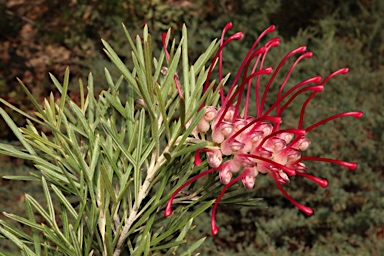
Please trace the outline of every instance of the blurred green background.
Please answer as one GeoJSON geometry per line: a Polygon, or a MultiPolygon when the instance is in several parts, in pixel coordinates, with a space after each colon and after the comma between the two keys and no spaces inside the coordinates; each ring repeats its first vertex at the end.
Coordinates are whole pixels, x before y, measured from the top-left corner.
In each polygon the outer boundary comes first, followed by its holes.
{"type": "MultiPolygon", "coordinates": [[[[231,43],[224,53],[225,58],[224,67],[225,71],[234,73],[255,38],[270,24],[276,24],[277,30],[273,36],[281,36],[281,45],[270,52],[269,61],[275,66],[287,52],[301,45],[307,45],[309,50],[314,52],[314,57],[301,63],[295,70],[290,81],[293,84],[318,74],[325,76],[338,69],[346,66],[350,68],[349,74],[332,79],[323,92],[317,95],[306,110],[306,124],[309,125],[326,117],[343,111],[362,110],[365,114],[361,120],[347,118],[331,122],[309,134],[312,143],[306,154],[358,162],[359,167],[354,171],[328,164],[316,163],[308,166],[311,173],[329,180],[328,188],[322,189],[302,179],[294,179],[286,188],[295,199],[314,208],[315,214],[308,218],[287,201],[267,176],[258,176],[256,183],[256,188],[250,192],[253,196],[263,198],[268,207],[261,209],[239,208],[220,206],[217,219],[221,232],[215,237],[210,236],[209,219],[210,211],[200,216],[189,239],[193,241],[203,236],[209,235],[201,250],[201,255],[380,255],[384,250],[384,110],[383,106],[384,94],[384,2],[379,0],[343,1],[299,1],[279,0],[265,1],[253,0],[231,1],[198,0],[194,1],[178,0],[63,0],[42,0],[38,1],[18,0],[0,1],[0,96],[13,104],[30,113],[35,112],[14,77],[19,77],[29,88],[35,97],[42,101],[54,88],[48,77],[48,71],[61,78],[66,67],[70,65],[73,82],[92,71],[99,90],[106,87],[102,69],[107,66],[113,74],[117,74],[103,53],[100,38],[107,39],[129,66],[130,50],[120,27],[123,21],[132,35],[141,34],[143,24],[148,24],[157,50],[161,50],[161,33],[172,27],[172,37],[179,37],[182,24],[186,23],[189,33],[190,59],[197,58],[214,38],[219,37],[225,24],[231,20],[235,26],[231,31],[243,31],[246,37],[240,42],[231,43]]],[[[40,184],[11,181],[0,179],[0,210],[24,215],[24,193],[43,196],[40,184]]],[[[0,155],[0,176],[7,174],[24,174],[34,169],[29,163],[0,155]]],[[[0,139],[13,144],[15,139],[1,119],[0,124],[0,139]]],[[[287,115],[294,124],[301,103],[299,99],[291,108],[287,115]]],[[[14,247],[4,240],[0,240],[0,252],[16,252],[14,247]]],[[[20,126],[24,124],[24,118],[14,113],[9,113],[20,126]]],[[[75,97],[78,92],[74,89],[70,93],[75,97]]]]}

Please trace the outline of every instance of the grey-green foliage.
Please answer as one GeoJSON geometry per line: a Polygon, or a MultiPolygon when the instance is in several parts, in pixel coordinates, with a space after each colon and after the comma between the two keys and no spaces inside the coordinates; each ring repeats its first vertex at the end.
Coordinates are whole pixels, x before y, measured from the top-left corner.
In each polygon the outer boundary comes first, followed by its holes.
{"type": "MultiPolygon", "coordinates": [[[[199,200],[195,193],[175,200],[183,203],[183,207],[176,207],[174,214],[167,218],[163,217],[163,207],[172,192],[192,175],[206,166],[193,168],[193,153],[198,148],[204,146],[206,142],[196,142],[188,136],[204,113],[204,109],[199,108],[203,101],[210,105],[219,98],[212,88],[202,96],[201,92],[207,73],[206,64],[219,45],[214,41],[193,65],[189,65],[188,57],[187,32],[184,26],[179,44],[169,42],[169,31],[166,39],[171,58],[166,60],[164,50],[157,59],[153,57],[151,37],[146,26],[142,37],[137,36],[133,41],[125,27],[125,32],[132,51],[133,70],[128,70],[109,44],[103,41],[106,53],[122,74],[120,78],[114,80],[106,68],[105,75],[108,87],[95,97],[93,75],[89,74],[86,91],[81,79],[79,83],[80,99],[73,99],[68,96],[69,80],[69,69],[67,69],[62,84],[51,74],[52,80],[60,94],[59,98],[52,95],[41,105],[35,100],[24,84],[19,81],[37,110],[34,117],[22,111],[0,98],[2,104],[27,118],[27,127],[18,128],[4,109],[0,107],[0,113],[20,142],[20,146],[0,143],[0,153],[32,162],[40,174],[2,177],[8,179],[40,181],[45,197],[45,202],[39,202],[31,194],[25,197],[26,216],[18,216],[11,213],[3,213],[8,217],[31,228],[30,234],[14,227],[3,220],[0,221],[0,234],[18,247],[22,255],[119,255],[124,252],[133,255],[168,255],[175,253],[180,244],[186,243],[185,236],[192,227],[193,219],[212,205],[212,197],[205,191],[197,191],[205,195],[204,200],[199,200]],[[183,78],[183,96],[179,95],[174,80],[176,74],[183,78]],[[127,95],[119,95],[119,89],[126,86],[127,95]],[[166,67],[167,72],[160,72],[166,67]],[[185,125],[191,120],[190,126],[185,125]]],[[[183,255],[190,255],[205,239],[200,238],[188,247],[183,255]]],[[[217,177],[211,177],[203,187],[210,187],[217,182],[217,177]]]]}

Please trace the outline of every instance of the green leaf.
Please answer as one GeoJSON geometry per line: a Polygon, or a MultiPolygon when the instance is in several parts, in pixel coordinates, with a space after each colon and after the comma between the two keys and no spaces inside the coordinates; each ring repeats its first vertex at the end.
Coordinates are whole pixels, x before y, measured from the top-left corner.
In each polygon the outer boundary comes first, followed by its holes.
{"type": "Polygon", "coordinates": [[[101,167],[100,170],[101,175],[103,183],[112,199],[113,203],[117,203],[115,194],[111,181],[110,181],[107,173],[106,172],[104,167],[101,167]]]}
{"type": "Polygon", "coordinates": [[[51,180],[56,182],[57,183],[63,183],[67,184],[72,183],[75,187],[79,187],[78,183],[76,181],[78,180],[74,176],[69,174],[65,172],[63,175],[60,169],[59,173],[57,170],[52,170],[51,168],[41,165],[36,164],[35,167],[42,172],[45,176],[51,180]]]}
{"type": "Polygon", "coordinates": [[[59,248],[57,248],[59,252],[64,253],[65,253],[68,255],[73,255],[73,249],[74,249],[70,242],[67,240],[65,240],[65,243],[58,237],[56,233],[55,233],[49,228],[43,224],[42,226],[43,226],[44,231],[43,231],[50,242],[52,242],[59,248]]]}
{"type": "MultiPolygon", "coordinates": [[[[32,228],[33,230],[37,230],[41,231],[43,230],[41,226],[34,221],[32,220],[27,219],[17,215],[11,213],[3,212],[4,216],[11,219],[28,226],[32,228]]],[[[19,237],[27,237],[27,235],[25,235],[19,234],[19,237]]],[[[17,230],[12,228],[13,232],[17,232],[17,230]]],[[[29,211],[30,211],[30,209],[26,209],[29,211]]],[[[29,214],[28,211],[27,213],[29,214]]],[[[33,211],[32,212],[33,214],[33,211]]]]}
{"type": "Polygon", "coordinates": [[[142,166],[144,163],[148,158],[151,153],[153,153],[153,152],[155,145],[156,142],[154,141],[150,141],[152,142],[148,143],[146,148],[142,154],[141,153],[141,158],[139,164],[137,165],[142,166]]]}
{"type": "Polygon", "coordinates": [[[4,109],[0,107],[0,114],[3,118],[6,123],[7,123],[9,127],[25,148],[31,155],[36,155],[36,153],[32,147],[26,142],[23,136],[19,130],[19,129],[13,121],[9,116],[4,110],[4,109]]]}
{"type": "Polygon", "coordinates": [[[112,130],[106,123],[106,121],[102,119],[101,122],[101,124],[105,131],[112,139],[115,143],[116,145],[122,152],[127,158],[130,163],[134,166],[137,166],[136,162],[132,156],[131,153],[130,155],[124,146],[125,145],[122,145],[117,137],[117,136],[112,130]]]}
{"type": "MultiPolygon", "coordinates": [[[[62,151],[62,150],[61,146],[56,144],[41,136],[27,129],[23,128],[20,129],[24,132],[26,138],[32,139],[33,141],[38,142],[40,146],[39,148],[44,147],[48,148],[45,151],[45,152],[50,152],[49,148],[52,148],[57,150],[62,151]]],[[[52,150],[50,151],[52,152],[54,151],[52,150]]],[[[48,154],[50,153],[46,153],[48,154]]]]}
{"type": "Polygon", "coordinates": [[[177,142],[178,144],[174,150],[176,152],[180,150],[184,145],[184,143],[189,136],[192,132],[195,127],[196,127],[198,123],[205,113],[205,112],[204,108],[197,113],[187,129],[186,130],[181,137],[176,140],[175,139],[171,145],[173,145],[177,142]]]}
{"type": "Polygon", "coordinates": [[[217,39],[214,39],[209,46],[205,52],[198,58],[193,66],[196,73],[194,75],[196,76],[201,70],[211,57],[216,51],[219,47],[219,42],[217,42],[217,39]]]}
{"type": "Polygon", "coordinates": [[[205,203],[205,204],[201,206],[190,215],[178,224],[170,229],[166,231],[161,235],[155,239],[153,241],[152,239],[151,245],[154,245],[158,243],[170,235],[183,227],[187,224],[190,219],[194,218],[199,215],[210,207],[214,202],[214,200],[212,200],[205,203]]]}
{"type": "Polygon", "coordinates": [[[45,198],[47,202],[48,212],[50,216],[51,219],[54,220],[56,219],[55,210],[53,206],[53,204],[50,192],[49,191],[47,183],[44,177],[41,177],[41,182],[42,180],[43,187],[45,198]]]}
{"type": "Polygon", "coordinates": [[[179,235],[175,240],[176,241],[183,241],[188,232],[189,232],[193,222],[193,218],[191,218],[185,226],[184,226],[179,235]]]}
{"type": "Polygon", "coordinates": [[[70,102],[69,106],[70,106],[72,110],[75,114],[78,119],[79,120],[84,132],[91,138],[93,135],[93,130],[90,125],[90,118],[88,121],[85,117],[81,110],[74,102],[70,102]]]}
{"type": "Polygon", "coordinates": [[[24,242],[17,237],[13,234],[2,227],[0,225],[0,233],[2,233],[5,237],[11,241],[21,250],[26,253],[28,254],[26,255],[36,256],[36,254],[32,252],[29,248],[25,246],[24,242]]]}
{"type": "Polygon", "coordinates": [[[188,249],[181,254],[179,255],[182,256],[186,256],[191,255],[192,251],[193,252],[200,247],[203,242],[205,241],[206,237],[204,237],[195,242],[190,246],[189,245],[188,249]]]}
{"type": "Polygon", "coordinates": [[[155,251],[167,249],[175,247],[185,243],[185,241],[180,241],[176,242],[171,242],[160,246],[152,247],[152,250],[155,251]]]}
{"type": "Polygon", "coordinates": [[[100,147],[99,142],[100,138],[99,134],[96,134],[95,139],[95,140],[90,146],[93,144],[94,145],[92,150],[91,153],[91,160],[89,168],[90,176],[90,177],[94,177],[94,173],[100,168],[98,168],[100,157],[100,147]]]}
{"type": "Polygon", "coordinates": [[[123,24],[122,24],[124,32],[132,49],[137,56],[138,54],[138,52],[132,39],[127,29],[126,30],[126,26],[123,24]]]}
{"type": "Polygon", "coordinates": [[[114,95],[116,95],[116,90],[115,85],[113,81],[113,79],[108,69],[106,68],[104,68],[104,71],[105,77],[107,81],[109,88],[111,88],[113,96],[114,95]]]}
{"type": "Polygon", "coordinates": [[[5,99],[0,98],[0,102],[2,103],[13,110],[22,115],[26,117],[28,119],[26,120],[31,120],[35,122],[44,127],[49,127],[48,124],[47,124],[32,116],[23,111],[16,107],[4,100],[5,99]]]}
{"type": "Polygon", "coordinates": [[[140,93],[139,92],[140,95],[143,99],[145,103],[145,106],[149,113],[152,117],[155,116],[154,101],[153,103],[154,97],[154,93],[151,87],[150,86],[152,85],[148,85],[147,82],[145,75],[145,70],[143,70],[140,66],[138,61],[137,56],[133,55],[132,57],[135,68],[137,72],[137,77],[136,79],[140,93]]]}
{"type": "Polygon", "coordinates": [[[240,206],[245,207],[256,207],[260,208],[261,207],[265,207],[265,203],[262,202],[263,199],[262,198],[258,198],[248,197],[251,195],[248,193],[241,193],[236,195],[224,198],[220,201],[220,204],[227,204],[240,206]]]}
{"type": "Polygon", "coordinates": [[[80,101],[80,105],[81,109],[85,114],[86,108],[87,104],[86,106],[84,99],[85,101],[84,96],[84,86],[82,81],[79,77],[79,87],[80,101]]]}
{"type": "Polygon", "coordinates": [[[135,154],[136,162],[139,162],[142,154],[142,147],[147,144],[145,138],[144,140],[144,135],[146,123],[145,120],[146,122],[145,110],[143,109],[141,109],[139,113],[138,128],[137,135],[136,139],[137,139],[135,147],[135,154]]]}
{"type": "MultiPolygon", "coordinates": [[[[134,77],[130,71],[129,71],[125,65],[121,60],[116,53],[112,48],[106,41],[102,40],[102,42],[105,48],[105,51],[107,55],[120,71],[124,77],[129,83],[129,84],[135,90],[136,94],[137,92],[140,96],[141,94],[136,81],[134,77]]],[[[137,55],[137,52],[134,51],[136,55],[137,55]]]]}
{"type": "Polygon", "coordinates": [[[166,112],[166,107],[165,109],[164,101],[162,97],[162,94],[158,85],[159,84],[155,84],[154,87],[155,91],[155,95],[160,108],[160,112],[162,116],[162,120],[164,123],[165,130],[168,141],[170,141],[171,137],[168,120],[169,118],[169,117],[166,112]]]}
{"type": "Polygon", "coordinates": [[[202,141],[196,144],[190,145],[189,146],[182,149],[178,151],[174,150],[174,152],[175,153],[171,154],[173,159],[174,158],[180,156],[191,154],[191,153],[196,152],[197,149],[201,148],[205,148],[207,145],[208,144],[207,141],[202,141]]]}
{"type": "Polygon", "coordinates": [[[10,176],[6,175],[1,177],[4,179],[13,180],[30,181],[40,181],[40,179],[32,176],[10,176]]]}
{"type": "Polygon", "coordinates": [[[63,233],[65,237],[70,237],[69,230],[69,221],[66,206],[62,203],[60,203],[60,207],[61,211],[60,218],[62,223],[62,227],[63,233]]]}
{"type": "Polygon", "coordinates": [[[183,37],[180,42],[180,44],[176,51],[176,53],[172,60],[168,69],[168,71],[163,81],[164,82],[160,84],[163,92],[163,94],[162,96],[164,100],[166,98],[170,88],[173,86],[175,87],[172,89],[176,89],[174,82],[174,78],[179,62],[179,61],[181,54],[181,46],[183,41],[183,37]]]}
{"type": "Polygon", "coordinates": [[[145,74],[147,87],[150,92],[150,94],[152,97],[152,102],[154,99],[154,95],[153,88],[154,84],[153,80],[152,63],[152,42],[151,37],[149,34],[147,40],[144,40],[144,54],[145,74]]]}
{"type": "MultiPolygon", "coordinates": [[[[94,126],[94,110],[95,112],[94,103],[94,90],[93,77],[92,73],[89,73],[88,80],[88,93],[87,98],[89,106],[88,109],[88,126],[93,129],[92,130],[92,132],[95,127],[94,126]]],[[[85,126],[84,124],[83,126],[85,126]]]]}
{"type": "MultiPolygon", "coordinates": [[[[61,113],[63,111],[67,97],[68,88],[69,82],[69,68],[67,67],[65,71],[63,86],[61,93],[61,97],[60,102],[59,109],[58,113],[61,113]]],[[[60,129],[61,119],[61,115],[58,115],[57,126],[58,129],[60,129]]]]}
{"type": "Polygon", "coordinates": [[[106,92],[105,91],[104,95],[108,102],[115,107],[116,110],[125,118],[127,118],[126,114],[127,116],[126,110],[122,105],[120,99],[116,96],[112,96],[110,93],[106,92]]]}
{"type": "Polygon", "coordinates": [[[186,26],[187,25],[183,24],[182,31],[182,38],[184,39],[182,42],[182,59],[183,75],[184,95],[185,100],[188,101],[190,97],[190,92],[189,75],[189,71],[188,52],[188,39],[186,26]]]}
{"type": "Polygon", "coordinates": [[[141,69],[144,69],[145,66],[144,61],[145,63],[144,58],[144,54],[142,45],[142,41],[139,35],[136,35],[136,43],[137,55],[135,54],[139,61],[139,62],[141,69]]]}
{"type": "Polygon", "coordinates": [[[17,79],[18,81],[22,87],[22,88],[27,95],[29,99],[30,99],[32,103],[38,111],[42,118],[42,119],[46,120],[48,119],[45,113],[40,105],[33,96],[28,89],[24,84],[18,77],[17,79]]]}
{"type": "Polygon", "coordinates": [[[148,232],[144,234],[146,235],[141,234],[141,236],[144,236],[138,241],[137,242],[137,246],[132,256],[135,256],[148,255],[149,251],[150,242],[151,240],[151,236],[149,232],[148,232]]]}
{"type": "Polygon", "coordinates": [[[53,219],[52,220],[50,214],[46,212],[43,208],[34,198],[27,194],[25,196],[25,200],[27,200],[39,213],[49,224],[51,226],[55,226],[55,218],[53,219]]]}
{"type": "Polygon", "coordinates": [[[60,189],[56,186],[53,184],[51,184],[51,187],[52,189],[58,197],[63,205],[65,205],[66,209],[70,212],[72,216],[76,219],[78,218],[78,215],[76,211],[73,207],[72,205],[64,195],[60,189]]]}
{"type": "Polygon", "coordinates": [[[69,225],[69,228],[71,241],[74,248],[74,252],[77,253],[74,255],[82,255],[81,245],[79,243],[77,239],[77,237],[73,227],[70,223],[69,225]]]}

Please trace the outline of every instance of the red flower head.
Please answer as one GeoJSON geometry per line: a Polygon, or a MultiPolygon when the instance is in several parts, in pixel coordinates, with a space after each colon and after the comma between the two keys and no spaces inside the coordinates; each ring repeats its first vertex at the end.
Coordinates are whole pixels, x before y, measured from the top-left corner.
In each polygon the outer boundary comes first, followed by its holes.
{"type": "MultiPolygon", "coordinates": [[[[349,69],[345,68],[336,71],[324,78],[317,76],[306,79],[285,92],[283,90],[296,65],[303,59],[312,57],[312,53],[306,51],[305,45],[289,52],[280,62],[274,70],[270,67],[263,67],[266,57],[271,48],[279,46],[279,38],[274,38],[256,49],[262,37],[274,31],[275,27],[272,25],[260,34],[248,52],[236,74],[234,79],[226,94],[223,87],[220,88],[221,107],[217,108],[210,106],[205,106],[205,114],[196,127],[194,132],[195,136],[209,134],[208,138],[217,149],[201,149],[196,152],[195,159],[195,165],[201,164],[200,153],[204,151],[207,155],[207,162],[211,168],[195,176],[177,189],[170,198],[165,211],[165,216],[169,216],[172,212],[171,206],[174,198],[182,189],[203,176],[217,171],[224,186],[213,207],[211,222],[213,236],[218,233],[215,217],[217,206],[227,189],[235,183],[241,180],[247,190],[254,187],[256,176],[260,173],[267,173],[274,180],[277,187],[289,201],[309,216],[313,213],[312,209],[297,202],[284,190],[281,184],[288,183],[291,176],[298,175],[313,181],[323,187],[329,185],[326,180],[308,174],[304,161],[317,161],[328,162],[344,166],[352,170],[356,168],[355,163],[325,158],[302,156],[303,152],[310,146],[310,141],[306,134],[317,127],[337,118],[348,116],[359,118],[364,114],[360,112],[346,112],[331,116],[308,127],[303,127],[303,122],[305,110],[309,102],[316,94],[324,89],[324,85],[334,76],[347,73],[349,69]],[[298,95],[306,92],[310,93],[307,99],[301,107],[299,120],[297,126],[287,129],[280,129],[280,125],[283,121],[282,113],[298,95]],[[275,102],[269,108],[265,108],[265,102],[269,89],[282,66],[294,55],[299,55],[290,68],[279,88],[275,102]],[[256,102],[252,107],[249,100],[251,93],[255,94],[256,102]],[[270,76],[266,84],[261,83],[261,76],[270,76]]],[[[236,33],[224,40],[225,33],[233,26],[228,22],[223,31],[219,48],[210,66],[203,93],[208,89],[213,69],[218,60],[219,81],[223,80],[222,73],[222,50],[230,41],[242,38],[242,32],[236,33]]]]}

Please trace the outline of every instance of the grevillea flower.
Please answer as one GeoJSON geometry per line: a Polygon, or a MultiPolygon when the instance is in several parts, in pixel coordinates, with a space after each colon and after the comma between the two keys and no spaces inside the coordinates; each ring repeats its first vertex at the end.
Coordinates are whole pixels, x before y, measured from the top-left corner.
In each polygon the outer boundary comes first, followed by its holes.
{"type": "MultiPolygon", "coordinates": [[[[332,73],[324,78],[316,76],[307,79],[293,86],[288,91],[284,89],[296,65],[305,58],[311,58],[313,53],[307,52],[305,46],[298,47],[290,52],[277,64],[276,68],[265,67],[264,63],[269,51],[279,45],[279,38],[273,38],[263,45],[259,45],[260,41],[265,35],[274,31],[275,27],[272,25],[260,34],[248,52],[238,70],[230,87],[225,91],[223,87],[219,88],[221,102],[219,107],[205,106],[205,114],[196,127],[194,137],[209,140],[214,147],[199,149],[195,155],[195,166],[202,162],[199,155],[206,152],[208,164],[211,168],[195,176],[175,190],[166,207],[165,216],[169,216],[172,212],[171,206],[174,198],[182,189],[203,176],[213,172],[219,172],[220,181],[225,184],[213,207],[211,221],[213,236],[218,233],[215,216],[218,204],[229,187],[241,180],[247,190],[253,188],[259,173],[267,174],[274,180],[277,187],[289,201],[309,216],[313,213],[312,209],[294,200],[284,189],[282,185],[289,182],[292,176],[299,175],[316,183],[322,187],[328,186],[327,180],[308,174],[304,161],[316,161],[327,162],[344,166],[352,170],[357,167],[356,163],[332,159],[301,155],[310,145],[310,139],[306,136],[308,132],[332,120],[342,117],[350,116],[359,118],[364,114],[360,112],[345,112],[331,116],[307,127],[303,126],[304,115],[306,107],[316,94],[322,91],[325,85],[331,78],[348,72],[348,68],[343,68],[332,73]],[[299,94],[309,93],[308,97],[302,105],[297,126],[286,129],[281,129],[284,111],[299,94]],[[287,65],[287,60],[297,56],[295,61],[291,64],[283,82],[279,86],[276,100],[268,109],[265,105],[267,94],[282,66],[287,65]],[[251,106],[250,99],[251,92],[255,95],[256,104],[251,106]],[[261,83],[261,76],[268,78],[266,83],[261,83]]],[[[218,64],[218,80],[222,81],[222,50],[230,41],[237,40],[243,37],[241,32],[232,35],[225,39],[225,34],[233,25],[228,22],[223,31],[219,48],[209,68],[206,82],[203,90],[204,94],[210,85],[213,67],[218,64]]]]}

